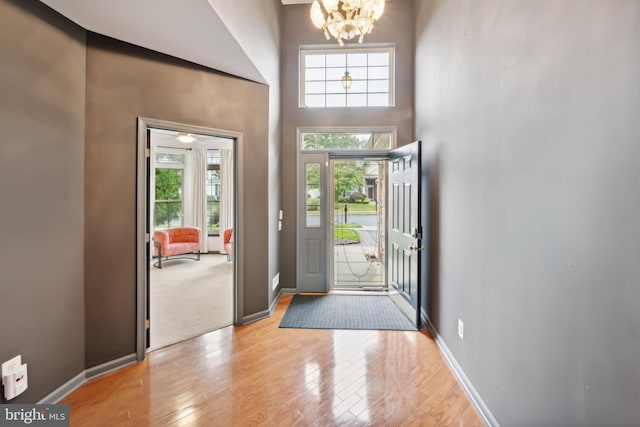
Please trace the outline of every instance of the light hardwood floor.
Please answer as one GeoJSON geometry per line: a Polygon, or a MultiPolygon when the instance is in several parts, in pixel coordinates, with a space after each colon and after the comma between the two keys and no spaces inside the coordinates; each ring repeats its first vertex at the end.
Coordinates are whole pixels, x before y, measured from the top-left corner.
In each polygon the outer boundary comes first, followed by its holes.
{"type": "Polygon", "coordinates": [[[482,421],[447,365],[428,332],[322,330],[284,329],[277,328],[292,296],[285,295],[281,298],[273,317],[241,327],[229,327],[149,353],[144,361],[86,383],[60,403],[70,404],[72,426],[324,426],[347,425],[400,426],[482,426],[482,421]]]}

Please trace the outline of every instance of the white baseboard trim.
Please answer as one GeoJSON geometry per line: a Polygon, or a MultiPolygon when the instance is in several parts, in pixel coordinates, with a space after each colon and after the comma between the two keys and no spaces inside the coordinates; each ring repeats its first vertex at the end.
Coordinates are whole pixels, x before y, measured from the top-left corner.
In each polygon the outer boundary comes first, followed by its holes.
{"type": "Polygon", "coordinates": [[[127,355],[88,369],[85,371],[87,380],[90,380],[119,369],[137,362],[137,357],[135,353],[127,355]]]}
{"type": "Polygon", "coordinates": [[[433,336],[445,359],[457,377],[466,393],[475,406],[487,425],[493,427],[499,427],[499,423],[492,413],[489,408],[473,385],[468,377],[451,352],[442,338],[438,333],[435,326],[425,314],[424,312],[421,312],[421,316],[424,323],[428,328],[430,332],[433,336]]]}
{"type": "Polygon", "coordinates": [[[43,398],[36,403],[39,404],[56,404],[74,391],[81,386],[87,381],[86,376],[86,371],[82,371],[74,377],[43,398]]]}

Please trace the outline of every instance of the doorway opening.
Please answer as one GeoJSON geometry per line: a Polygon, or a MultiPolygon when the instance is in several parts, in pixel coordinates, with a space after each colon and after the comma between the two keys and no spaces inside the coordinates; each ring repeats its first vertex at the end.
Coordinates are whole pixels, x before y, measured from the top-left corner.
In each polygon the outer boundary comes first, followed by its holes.
{"type": "Polygon", "coordinates": [[[151,239],[149,286],[149,315],[150,321],[149,350],[153,350],[233,324],[233,210],[235,191],[233,183],[233,139],[202,134],[180,132],[164,129],[150,128],[150,162],[149,221],[152,230],[151,239]],[[179,245],[193,245],[170,256],[162,256],[179,245]],[[187,238],[181,233],[193,232],[193,239],[187,238]],[[175,238],[180,243],[166,243],[175,238]]]}
{"type": "Polygon", "coordinates": [[[366,287],[381,289],[385,287],[384,246],[384,218],[385,210],[379,198],[384,181],[379,179],[385,168],[378,162],[387,158],[389,151],[395,146],[395,129],[391,128],[368,129],[317,129],[299,130],[298,172],[297,245],[296,261],[297,271],[297,292],[309,292],[326,293],[337,286],[360,291],[366,287]],[[349,223],[350,214],[370,214],[366,223],[349,223]],[[347,210],[347,221],[343,220],[345,206],[347,210]],[[374,168],[378,164],[378,170],[368,171],[369,167],[374,168]]]}
{"type": "Polygon", "coordinates": [[[237,220],[237,160],[241,146],[241,134],[226,131],[157,120],[139,118],[138,123],[138,161],[137,192],[138,196],[137,245],[137,299],[138,323],[136,351],[138,360],[143,360],[146,352],[234,324],[237,320],[241,279],[238,274],[238,239],[233,238],[241,228],[237,220]]]}
{"type": "Polygon", "coordinates": [[[331,216],[330,220],[329,235],[331,282],[330,289],[346,291],[387,291],[385,251],[385,243],[386,177],[387,161],[375,158],[339,159],[333,158],[330,163],[331,216]]]}
{"type": "Polygon", "coordinates": [[[422,156],[421,141],[416,141],[394,149],[394,132],[381,130],[376,132],[358,131],[299,131],[298,175],[297,280],[296,289],[298,293],[327,293],[331,291],[381,291],[389,294],[416,324],[420,324],[422,298],[426,284],[426,275],[422,224],[425,223],[427,175],[422,173],[422,156]]]}

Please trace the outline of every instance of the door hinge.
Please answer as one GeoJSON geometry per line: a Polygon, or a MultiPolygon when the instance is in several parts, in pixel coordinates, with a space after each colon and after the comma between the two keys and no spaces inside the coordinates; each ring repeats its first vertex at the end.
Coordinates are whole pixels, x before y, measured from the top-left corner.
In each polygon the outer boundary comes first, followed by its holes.
{"type": "Polygon", "coordinates": [[[149,158],[150,158],[150,149],[148,148],[146,148],[145,153],[146,157],[149,158]]]}
{"type": "Polygon", "coordinates": [[[412,238],[420,240],[422,239],[422,227],[418,228],[419,227],[414,227],[412,233],[412,238]]]}
{"type": "Polygon", "coordinates": [[[150,242],[150,233],[146,233],[145,235],[145,239],[147,243],[150,242]]]}
{"type": "Polygon", "coordinates": [[[148,318],[145,322],[145,329],[148,329],[146,330],[150,329],[150,321],[148,318]]]}

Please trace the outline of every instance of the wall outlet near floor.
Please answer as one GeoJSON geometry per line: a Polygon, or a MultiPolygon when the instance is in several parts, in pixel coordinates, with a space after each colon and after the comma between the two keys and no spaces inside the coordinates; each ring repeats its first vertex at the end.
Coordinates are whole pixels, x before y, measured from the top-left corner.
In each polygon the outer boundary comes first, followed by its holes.
{"type": "Polygon", "coordinates": [[[458,334],[461,339],[464,339],[464,325],[463,321],[459,318],[458,319],[458,334]]]}
{"type": "Polygon", "coordinates": [[[20,354],[12,359],[2,364],[1,369],[2,381],[4,396],[6,400],[11,400],[26,390],[28,386],[27,373],[27,363],[23,364],[20,354]]]}
{"type": "Polygon", "coordinates": [[[275,290],[279,284],[279,273],[277,273],[274,277],[272,281],[272,290],[275,290]]]}

